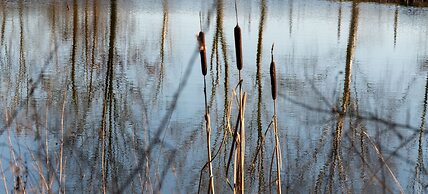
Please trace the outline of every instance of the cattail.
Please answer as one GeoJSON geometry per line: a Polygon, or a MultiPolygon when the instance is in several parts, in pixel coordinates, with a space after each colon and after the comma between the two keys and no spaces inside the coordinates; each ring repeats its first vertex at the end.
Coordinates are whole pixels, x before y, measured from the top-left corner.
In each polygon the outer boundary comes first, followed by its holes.
{"type": "Polygon", "coordinates": [[[276,100],[277,96],[277,92],[276,75],[276,70],[275,63],[273,59],[273,54],[274,44],[272,45],[271,56],[270,73],[271,82],[272,98],[274,100],[276,100]]]}
{"type": "Polygon", "coordinates": [[[234,29],[235,48],[237,61],[237,67],[239,71],[242,70],[243,65],[242,54],[242,43],[241,30],[239,26],[237,4],[236,0],[235,1],[235,11],[236,21],[237,23],[235,28],[234,29]]]}
{"type": "Polygon", "coordinates": [[[241,70],[243,66],[242,55],[242,43],[241,30],[238,23],[234,29],[235,46],[237,62],[237,66],[238,70],[241,70]]]}
{"type": "Polygon", "coordinates": [[[205,37],[204,32],[200,31],[198,37],[199,45],[199,49],[201,60],[201,67],[203,76],[206,76],[207,72],[207,61],[206,54],[205,41],[205,37]]]}

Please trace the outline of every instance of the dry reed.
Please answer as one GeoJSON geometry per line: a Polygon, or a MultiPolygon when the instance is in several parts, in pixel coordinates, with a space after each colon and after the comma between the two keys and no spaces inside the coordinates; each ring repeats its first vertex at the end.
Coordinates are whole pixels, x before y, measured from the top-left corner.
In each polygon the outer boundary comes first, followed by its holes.
{"type": "Polygon", "coordinates": [[[246,95],[245,91],[242,95],[242,88],[241,71],[243,67],[242,50],[242,43],[241,30],[239,26],[238,17],[237,5],[235,0],[235,14],[237,23],[234,29],[235,48],[237,64],[237,68],[239,72],[239,78],[238,82],[239,88],[239,101],[238,105],[239,110],[238,114],[240,130],[239,137],[237,143],[237,151],[236,153],[237,157],[236,166],[235,170],[237,177],[235,177],[235,186],[234,193],[244,193],[245,189],[245,121],[244,117],[245,113],[246,95]]]}
{"type": "Polygon", "coordinates": [[[241,96],[239,100],[239,105],[238,120],[236,124],[235,137],[236,146],[236,150],[237,151],[233,152],[234,150],[232,146],[231,153],[231,154],[234,153],[234,193],[244,193],[245,189],[245,126],[245,121],[244,117],[246,100],[246,92],[244,92],[241,96]],[[238,127],[239,129],[239,134],[238,131],[238,127]]]}
{"type": "MultiPolygon", "coordinates": [[[[242,85],[243,81],[241,78],[241,71],[243,67],[242,52],[242,43],[241,30],[238,23],[237,6],[235,0],[235,7],[236,21],[237,23],[234,29],[235,51],[236,56],[237,68],[239,72],[239,76],[238,83],[233,92],[232,98],[237,97],[238,112],[234,130],[232,140],[229,157],[226,167],[226,173],[225,173],[227,181],[233,190],[233,193],[245,193],[245,118],[245,108],[247,93],[245,92],[242,93],[242,85]],[[228,174],[229,168],[232,161],[233,156],[233,164],[234,168],[233,173],[233,186],[229,183],[228,174]],[[236,90],[239,88],[239,93],[237,94],[236,90]]],[[[229,122],[231,115],[229,110],[227,116],[229,122]]],[[[232,103],[230,103],[229,108],[232,108],[232,103]]],[[[230,130],[230,127],[227,128],[230,130]]]]}

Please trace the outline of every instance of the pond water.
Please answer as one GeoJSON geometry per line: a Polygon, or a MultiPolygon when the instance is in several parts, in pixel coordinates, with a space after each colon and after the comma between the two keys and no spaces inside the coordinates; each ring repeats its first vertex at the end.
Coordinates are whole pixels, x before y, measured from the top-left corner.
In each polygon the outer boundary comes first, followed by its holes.
{"type": "Polygon", "coordinates": [[[73,193],[188,193],[207,192],[209,185],[209,170],[203,166],[207,163],[207,138],[205,119],[204,78],[201,73],[197,34],[202,29],[205,33],[208,64],[208,73],[206,77],[207,103],[210,112],[212,167],[214,190],[218,193],[232,193],[234,162],[228,168],[234,129],[238,117],[237,86],[241,75],[243,92],[247,94],[244,116],[245,136],[244,182],[246,193],[265,193],[278,190],[274,130],[270,124],[274,114],[269,71],[273,43],[278,92],[276,103],[281,164],[280,172],[282,193],[368,193],[428,192],[426,119],[428,80],[428,9],[387,4],[303,0],[237,1],[237,16],[242,35],[244,67],[240,73],[237,68],[233,33],[236,22],[235,1],[135,1],[70,0],[66,1],[47,0],[43,1],[2,1],[0,17],[1,27],[0,46],[0,161],[1,193],[15,192],[42,193],[56,192],[73,193]]]}

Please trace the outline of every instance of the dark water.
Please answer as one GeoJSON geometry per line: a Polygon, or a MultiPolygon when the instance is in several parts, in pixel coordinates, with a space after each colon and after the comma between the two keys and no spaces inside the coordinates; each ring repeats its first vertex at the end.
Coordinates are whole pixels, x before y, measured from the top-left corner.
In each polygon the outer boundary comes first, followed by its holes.
{"type": "MultiPolygon", "coordinates": [[[[207,89],[211,120],[211,151],[216,157],[212,163],[216,193],[231,193],[227,178],[232,182],[233,172],[225,173],[232,141],[226,116],[232,101],[230,125],[235,126],[238,109],[234,94],[238,79],[233,34],[236,21],[233,1],[101,1],[46,1],[2,1],[0,17],[0,109],[1,193],[23,191],[30,193],[64,192],[69,193],[153,193],[197,193],[202,168],[207,161],[205,124],[204,83],[200,68],[196,36],[200,29],[200,12],[202,17],[202,28],[205,32],[208,62],[207,89]]],[[[245,192],[250,193],[276,192],[276,164],[270,169],[275,140],[272,128],[262,138],[273,116],[269,71],[271,45],[275,43],[275,57],[279,96],[277,100],[279,137],[282,157],[281,186],[283,192],[294,193],[398,193],[427,193],[428,180],[426,165],[427,157],[426,118],[428,79],[428,9],[369,3],[318,1],[238,1],[238,18],[242,32],[244,68],[241,74],[247,97],[245,116],[245,192]]],[[[209,175],[207,169],[202,171],[201,192],[207,192],[209,175]]]]}

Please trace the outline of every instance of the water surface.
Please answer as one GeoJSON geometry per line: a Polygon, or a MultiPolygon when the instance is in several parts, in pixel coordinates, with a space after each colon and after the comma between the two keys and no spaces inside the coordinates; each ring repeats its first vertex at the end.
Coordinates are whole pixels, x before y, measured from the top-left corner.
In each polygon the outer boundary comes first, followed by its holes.
{"type": "MultiPolygon", "coordinates": [[[[206,34],[208,63],[207,89],[211,120],[211,148],[213,155],[219,151],[213,162],[215,188],[217,192],[232,192],[228,185],[225,172],[232,138],[228,132],[226,114],[238,80],[233,33],[236,23],[234,1],[96,1],[51,1],[30,2],[24,1],[1,2],[0,92],[1,160],[2,193],[26,190],[31,193],[54,192],[78,193],[125,192],[197,193],[202,168],[207,161],[206,137],[204,121],[205,105],[196,34],[202,29],[206,34]],[[226,134],[225,143],[219,147],[226,134]]],[[[275,56],[278,84],[278,125],[283,162],[281,174],[283,192],[297,193],[320,192],[334,193],[427,192],[426,146],[427,142],[425,131],[428,79],[428,12],[427,8],[405,7],[392,4],[359,3],[328,1],[238,1],[238,19],[242,31],[244,68],[242,72],[243,90],[248,93],[245,116],[246,140],[246,192],[251,193],[275,191],[276,186],[269,177],[276,174],[276,167],[270,170],[274,141],[273,130],[269,128],[263,145],[262,136],[273,117],[273,102],[271,98],[269,71],[271,45],[275,43],[275,56]]],[[[208,170],[203,170],[201,180],[201,191],[206,192],[208,185],[208,170]]],[[[231,125],[236,124],[237,104],[233,101],[231,125]]],[[[233,179],[231,171],[227,177],[233,179]]]]}

